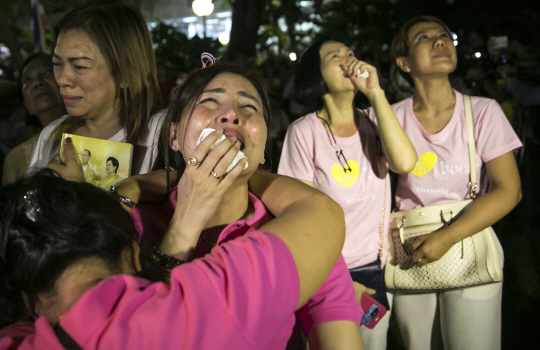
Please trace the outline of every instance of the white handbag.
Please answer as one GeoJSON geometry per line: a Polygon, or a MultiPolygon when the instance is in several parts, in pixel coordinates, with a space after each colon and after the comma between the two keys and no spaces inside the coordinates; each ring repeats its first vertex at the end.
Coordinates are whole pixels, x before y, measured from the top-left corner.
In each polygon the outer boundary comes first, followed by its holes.
{"type": "Polygon", "coordinates": [[[451,247],[449,251],[438,260],[419,267],[411,260],[412,247],[415,237],[436,231],[452,223],[476,196],[477,183],[475,147],[470,96],[464,95],[465,114],[467,120],[470,167],[470,199],[458,202],[438,205],[391,213],[389,226],[391,239],[389,243],[389,249],[385,272],[385,282],[388,289],[416,291],[446,290],[496,282],[500,282],[502,278],[503,259],[499,241],[493,229],[489,227],[474,235],[465,239],[451,247]]]}

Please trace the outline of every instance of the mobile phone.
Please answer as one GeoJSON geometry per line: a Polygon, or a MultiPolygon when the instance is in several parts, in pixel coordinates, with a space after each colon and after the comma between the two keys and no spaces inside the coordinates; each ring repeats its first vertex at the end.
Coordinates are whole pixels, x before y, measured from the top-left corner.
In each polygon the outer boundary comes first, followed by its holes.
{"type": "Polygon", "coordinates": [[[364,312],[364,315],[361,320],[361,323],[370,329],[373,329],[386,313],[387,312],[386,308],[370,296],[364,293],[361,298],[361,307],[364,312]]]}
{"type": "Polygon", "coordinates": [[[492,43],[492,47],[496,49],[503,49],[508,47],[508,37],[506,36],[493,36],[492,38],[491,36],[492,43]]]}

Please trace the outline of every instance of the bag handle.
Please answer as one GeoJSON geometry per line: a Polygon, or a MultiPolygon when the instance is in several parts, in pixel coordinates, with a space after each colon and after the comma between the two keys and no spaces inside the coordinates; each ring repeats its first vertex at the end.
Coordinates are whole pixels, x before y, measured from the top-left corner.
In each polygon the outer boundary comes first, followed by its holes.
{"type": "Polygon", "coordinates": [[[472,199],[476,199],[478,185],[477,181],[476,158],[476,151],[474,133],[474,129],[472,116],[472,112],[471,99],[469,95],[463,95],[464,102],[464,106],[468,136],[469,161],[470,163],[470,181],[468,185],[470,192],[470,196],[472,199]]]}

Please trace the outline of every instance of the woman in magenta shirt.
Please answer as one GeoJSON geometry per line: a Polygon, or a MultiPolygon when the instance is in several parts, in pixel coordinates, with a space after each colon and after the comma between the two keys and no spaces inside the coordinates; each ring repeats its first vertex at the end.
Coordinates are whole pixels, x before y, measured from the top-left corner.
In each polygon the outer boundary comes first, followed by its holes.
{"type": "MultiPolygon", "coordinates": [[[[125,274],[139,273],[138,250],[132,225],[123,219],[123,215],[109,205],[110,197],[83,184],[74,189],[84,198],[95,195],[94,204],[83,208],[72,203],[80,198],[46,185],[21,189],[18,184],[4,190],[15,192],[2,208],[1,219],[9,220],[13,217],[22,225],[42,225],[41,219],[59,223],[36,240],[40,243],[13,250],[21,228],[12,228],[10,222],[3,225],[2,238],[11,251],[1,251],[7,272],[15,266],[26,266],[54,286],[26,292],[28,283],[19,283],[11,293],[20,305],[29,296],[28,310],[37,317],[36,332],[25,339],[23,346],[60,348],[60,343],[52,325],[58,325],[82,348],[258,348],[284,349],[295,321],[295,311],[307,302],[325,281],[331,279],[343,240],[340,207],[313,191],[308,202],[292,202],[286,213],[268,222],[262,204],[247,193],[247,182],[262,157],[266,143],[268,104],[265,91],[257,80],[243,73],[237,66],[217,65],[194,74],[186,83],[187,91],[181,90],[171,106],[170,118],[174,118],[168,144],[197,159],[182,174],[176,195],[176,211],[160,249],[177,265],[181,260],[191,260],[199,241],[204,240],[207,249],[220,240],[210,254],[172,269],[169,284],[153,283],[125,274]],[[225,170],[241,147],[250,165],[244,171],[245,159],[224,176],[225,170]],[[223,124],[222,131],[214,132],[197,147],[196,141],[202,129],[223,124]],[[37,256],[57,269],[38,269],[28,257],[37,256]],[[42,244],[49,242],[59,251],[49,256],[42,251],[42,244]],[[236,133],[211,150],[211,146],[219,136],[236,133]],[[66,243],[54,235],[68,230],[71,241],[66,243]],[[63,201],[53,211],[46,209],[47,201],[63,201]],[[127,236],[114,247],[109,243],[127,231],[127,236]],[[22,202],[23,206],[13,215],[13,200],[22,202]],[[64,206],[69,207],[70,221],[62,220],[64,206]],[[85,228],[91,218],[99,232],[85,228]],[[103,248],[111,257],[101,259],[103,248]],[[307,229],[314,221],[318,230],[307,229]],[[100,209],[102,217],[90,215],[100,209]],[[185,108],[178,113],[177,104],[185,108]],[[306,213],[318,215],[316,220],[306,213]],[[32,194],[44,192],[38,198],[32,194]],[[234,223],[223,230],[227,222],[234,223]]],[[[357,326],[361,313],[355,302],[354,291],[350,283],[343,291],[343,306],[356,321],[340,322],[333,345],[340,341],[341,330],[356,329],[357,336],[341,347],[357,348],[362,346],[357,326]]],[[[77,167],[75,156],[67,154],[65,165],[58,161],[53,167],[77,167]]],[[[0,348],[15,347],[15,340],[11,337],[0,340],[0,348]]],[[[15,286],[13,276],[8,273],[2,286],[15,286]]],[[[38,230],[24,238],[31,241],[43,232],[38,230]]],[[[323,333],[313,333],[323,339],[328,328],[315,326],[323,333]]],[[[308,315],[303,315],[313,325],[319,321],[308,315]]],[[[66,142],[66,151],[72,150],[66,142]]]]}
{"type": "MultiPolygon", "coordinates": [[[[164,123],[164,131],[162,135],[162,149],[166,151],[163,159],[171,161],[164,164],[167,168],[172,165],[181,177],[176,188],[165,203],[140,203],[132,213],[142,235],[143,247],[159,244],[164,252],[177,252],[175,256],[188,260],[199,258],[234,237],[265,227],[277,224],[256,196],[248,193],[248,179],[255,188],[251,179],[254,171],[263,160],[267,136],[266,119],[269,115],[265,94],[260,82],[249,73],[245,74],[237,66],[218,63],[189,77],[176,93],[164,123]],[[240,150],[245,156],[232,171],[223,176],[228,166],[240,150]],[[206,128],[217,129],[198,145],[199,134],[206,128]],[[206,155],[207,149],[223,134],[226,139],[206,155]],[[228,151],[214,168],[216,150],[228,151]],[[202,179],[208,179],[208,188],[200,189],[202,179]],[[246,87],[242,84],[245,77],[251,84],[246,87]],[[241,166],[239,180],[233,177],[241,166]],[[207,170],[211,176],[204,175],[207,170]]],[[[355,347],[354,343],[346,344],[352,338],[359,338],[358,327],[360,311],[344,261],[341,257],[329,277],[313,298],[296,313],[302,324],[308,338],[321,344],[331,339],[334,345],[355,347]]],[[[276,205],[283,206],[288,202],[283,198],[275,201],[262,195],[272,214],[281,215],[276,205]]],[[[295,195],[290,188],[273,185],[277,192],[294,201],[295,195]]],[[[295,317],[291,314],[291,322],[277,339],[289,337],[295,317]]],[[[316,230],[325,230],[330,228],[311,226],[316,230]]],[[[288,222],[282,213],[281,218],[283,223],[288,222]]],[[[309,188],[297,183],[305,191],[309,188]]],[[[290,230],[299,229],[289,225],[290,230]]],[[[154,177],[153,173],[143,177],[154,177]]],[[[284,179],[276,178],[277,183],[284,179]]]]}

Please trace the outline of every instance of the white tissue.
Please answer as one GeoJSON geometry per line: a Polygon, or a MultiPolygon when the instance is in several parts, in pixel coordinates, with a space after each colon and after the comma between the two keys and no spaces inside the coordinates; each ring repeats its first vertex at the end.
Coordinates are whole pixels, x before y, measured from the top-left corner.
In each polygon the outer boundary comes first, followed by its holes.
{"type": "Polygon", "coordinates": [[[365,79],[367,79],[369,77],[369,73],[366,69],[363,73],[357,75],[357,77],[361,77],[365,79]]]}
{"type": "MultiPolygon", "coordinates": [[[[225,174],[232,170],[234,167],[241,159],[245,158],[245,154],[241,151],[239,151],[236,156],[227,169],[225,173],[225,174]]],[[[210,134],[216,130],[211,128],[205,128],[207,129],[203,129],[201,133],[197,142],[197,146],[198,145],[210,134]]],[[[223,135],[211,146],[210,150],[214,148],[226,138],[226,137],[227,136],[223,135]]],[[[244,170],[247,169],[248,165],[247,159],[245,165],[244,170]]]]}

